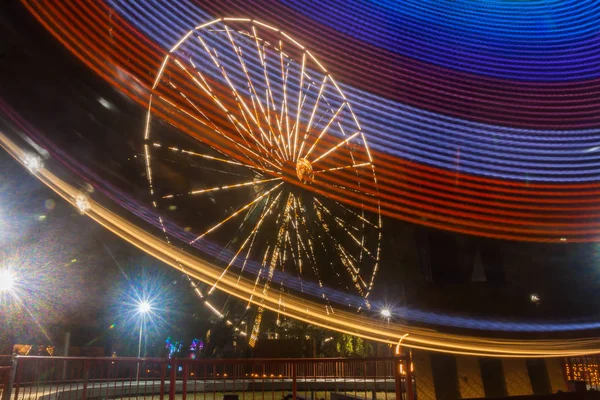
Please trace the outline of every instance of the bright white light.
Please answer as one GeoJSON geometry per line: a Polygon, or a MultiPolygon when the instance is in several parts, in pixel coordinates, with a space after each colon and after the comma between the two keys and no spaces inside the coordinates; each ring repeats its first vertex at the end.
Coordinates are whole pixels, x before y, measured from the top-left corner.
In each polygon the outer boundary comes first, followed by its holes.
{"type": "Polygon", "coordinates": [[[111,103],[107,100],[101,97],[99,99],[98,97],[98,102],[104,107],[109,110],[113,108],[111,103]]]}
{"type": "Polygon", "coordinates": [[[14,278],[14,274],[8,270],[1,270],[0,273],[0,292],[10,291],[13,288],[15,279],[14,278]]]}
{"type": "Polygon", "coordinates": [[[23,159],[23,162],[25,165],[32,173],[36,173],[39,169],[43,167],[43,163],[41,158],[38,155],[34,154],[26,154],[23,159]]]}
{"type": "Polygon", "coordinates": [[[537,294],[533,293],[530,296],[530,298],[531,302],[535,303],[539,303],[540,302],[540,298],[537,294]]]}
{"type": "Polygon", "coordinates": [[[392,314],[391,315],[391,311],[388,309],[382,309],[381,311],[381,315],[386,318],[390,318],[392,314]]]}
{"type": "Polygon", "coordinates": [[[150,311],[151,310],[151,306],[150,303],[144,301],[139,304],[139,309],[140,313],[144,314],[150,311]]]}
{"type": "Polygon", "coordinates": [[[86,213],[90,208],[90,204],[88,198],[83,194],[78,194],[75,200],[77,208],[82,215],[86,213]]]}

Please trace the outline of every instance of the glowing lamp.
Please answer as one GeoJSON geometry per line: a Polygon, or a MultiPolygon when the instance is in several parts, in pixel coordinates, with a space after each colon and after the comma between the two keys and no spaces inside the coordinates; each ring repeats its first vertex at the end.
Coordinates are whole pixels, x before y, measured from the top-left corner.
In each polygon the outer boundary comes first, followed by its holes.
{"type": "Polygon", "coordinates": [[[10,291],[13,288],[14,284],[14,274],[8,270],[4,270],[0,271],[0,292],[10,291]]]}
{"type": "Polygon", "coordinates": [[[147,302],[141,302],[139,305],[139,309],[140,313],[144,314],[150,311],[151,309],[151,305],[147,302]]]}

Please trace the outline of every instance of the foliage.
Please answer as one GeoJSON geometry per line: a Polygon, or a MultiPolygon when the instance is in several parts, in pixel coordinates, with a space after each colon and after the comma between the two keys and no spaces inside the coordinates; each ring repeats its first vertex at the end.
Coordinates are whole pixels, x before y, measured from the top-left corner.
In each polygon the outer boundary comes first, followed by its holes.
{"type": "Polygon", "coordinates": [[[336,349],[339,356],[346,357],[367,357],[373,355],[374,349],[371,343],[359,337],[346,334],[342,334],[335,338],[334,337],[336,349]]]}

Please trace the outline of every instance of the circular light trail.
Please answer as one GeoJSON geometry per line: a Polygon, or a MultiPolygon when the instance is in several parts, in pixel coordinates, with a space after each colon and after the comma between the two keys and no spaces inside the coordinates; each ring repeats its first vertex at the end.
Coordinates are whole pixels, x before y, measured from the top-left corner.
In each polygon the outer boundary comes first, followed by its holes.
{"type": "MultiPolygon", "coordinates": [[[[401,6],[367,4],[341,11],[349,16],[345,27],[336,26],[336,16],[322,9],[320,19],[331,19],[330,23],[314,21],[306,16],[313,12],[291,2],[286,6],[272,0],[255,6],[217,2],[206,4],[192,1],[175,4],[149,1],[77,3],[68,8],[62,3],[24,0],[25,5],[51,33],[93,70],[146,107],[153,82],[147,72],[159,70],[164,54],[199,20],[211,21],[215,15],[231,14],[255,17],[277,26],[287,26],[291,35],[316,51],[326,65],[339,77],[339,86],[360,111],[362,128],[370,135],[371,150],[378,161],[378,180],[382,214],[423,225],[494,238],[553,242],[598,241],[600,237],[599,170],[600,158],[600,80],[594,77],[600,67],[597,50],[589,40],[599,30],[595,24],[573,25],[573,21],[588,21],[594,9],[588,2],[552,7],[539,1],[520,6],[492,6],[462,15],[449,11],[446,4],[403,2],[401,6]],[[424,16],[419,25],[406,17],[431,15],[433,25],[452,33],[439,40],[458,37],[474,50],[470,68],[459,68],[455,58],[433,60],[434,50],[408,34],[429,23],[424,16]],[[393,38],[388,28],[354,29],[353,35],[343,33],[364,16],[367,26],[375,26],[382,9],[391,9],[393,20],[408,22],[402,28],[411,41],[396,41],[398,48],[377,47],[372,36],[393,38]],[[489,54],[503,51],[511,57],[518,52],[549,60],[553,54],[568,54],[561,62],[541,64],[539,70],[561,70],[562,74],[531,75],[530,61],[507,64],[505,56],[495,60],[489,54]],[[560,29],[546,28],[544,40],[531,35],[543,20],[544,12],[552,12],[560,29]],[[419,58],[408,56],[407,44],[430,54],[419,58]],[[488,59],[496,73],[487,73],[476,64],[488,59]],[[520,25],[507,21],[510,14],[524,19],[520,25]],[[111,14],[109,28],[101,16],[111,14]],[[110,43],[104,36],[111,31],[110,43]]],[[[345,205],[361,204],[377,208],[364,199],[338,197],[345,205]]],[[[181,127],[184,132],[198,132],[199,126],[181,127]]],[[[235,54],[220,54],[227,63],[235,54]]],[[[447,48],[449,43],[440,43],[439,48],[447,48]]]]}

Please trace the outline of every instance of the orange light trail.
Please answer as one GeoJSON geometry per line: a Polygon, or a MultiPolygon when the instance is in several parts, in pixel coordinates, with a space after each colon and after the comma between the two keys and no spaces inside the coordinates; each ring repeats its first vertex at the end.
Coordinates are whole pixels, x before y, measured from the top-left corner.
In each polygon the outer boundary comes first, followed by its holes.
{"type": "MultiPolygon", "coordinates": [[[[587,338],[563,340],[521,340],[494,338],[487,338],[438,332],[432,330],[395,323],[387,324],[351,312],[340,310],[330,315],[321,304],[287,293],[281,293],[281,297],[268,295],[254,290],[254,282],[246,278],[239,279],[226,275],[221,278],[219,286],[221,290],[242,300],[282,314],[314,325],[365,338],[395,345],[402,339],[402,345],[411,348],[467,355],[513,357],[559,357],[600,353],[600,338],[587,338]],[[280,301],[286,306],[280,310],[280,301]]],[[[215,284],[222,275],[222,269],[181,250],[173,248],[163,241],[101,205],[91,198],[86,214],[102,226],[149,254],[171,266],[209,285],[215,284]]],[[[80,193],[78,189],[64,181],[43,165],[35,174],[43,183],[75,207],[80,193]]],[[[24,165],[28,154],[6,136],[0,132],[0,143],[7,152],[24,165]]]]}

